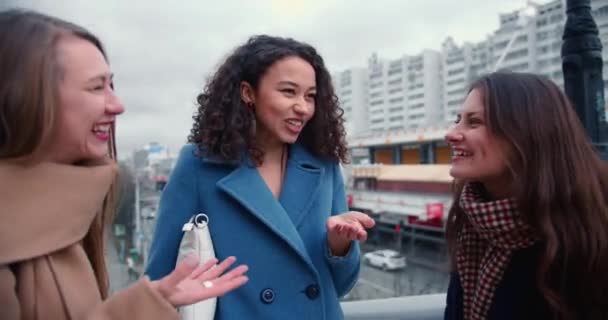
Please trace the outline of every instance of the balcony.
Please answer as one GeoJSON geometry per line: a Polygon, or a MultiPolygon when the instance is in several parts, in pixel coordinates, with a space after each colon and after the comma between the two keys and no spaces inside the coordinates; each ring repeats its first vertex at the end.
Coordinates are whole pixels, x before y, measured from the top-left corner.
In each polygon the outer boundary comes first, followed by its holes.
{"type": "Polygon", "coordinates": [[[405,319],[428,320],[438,320],[443,319],[446,298],[446,294],[433,294],[431,295],[425,295],[361,301],[343,302],[342,305],[346,320],[400,320],[405,319]]]}

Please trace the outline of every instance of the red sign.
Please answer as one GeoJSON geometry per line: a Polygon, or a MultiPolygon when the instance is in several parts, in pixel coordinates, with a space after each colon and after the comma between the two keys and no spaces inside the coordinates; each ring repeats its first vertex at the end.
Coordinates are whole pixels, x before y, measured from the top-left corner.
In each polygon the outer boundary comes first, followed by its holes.
{"type": "Polygon", "coordinates": [[[426,204],[426,210],[427,220],[442,220],[444,211],[444,207],[443,203],[428,203],[430,204],[426,204]]]}
{"type": "Polygon", "coordinates": [[[349,194],[345,197],[347,197],[347,205],[350,209],[353,205],[353,195],[349,194]]]}

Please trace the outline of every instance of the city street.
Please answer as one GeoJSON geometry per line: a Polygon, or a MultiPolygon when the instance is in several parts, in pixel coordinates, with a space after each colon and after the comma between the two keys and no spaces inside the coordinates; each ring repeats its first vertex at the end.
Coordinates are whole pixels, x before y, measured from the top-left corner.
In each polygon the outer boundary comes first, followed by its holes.
{"type": "MultiPolygon", "coordinates": [[[[406,253],[407,265],[404,269],[392,271],[385,271],[362,262],[359,280],[353,289],[343,300],[356,300],[379,299],[393,297],[415,295],[438,293],[442,293],[446,292],[449,280],[449,273],[444,269],[434,266],[429,259],[433,254],[429,248],[419,248],[417,250],[416,257],[423,261],[427,261],[427,263],[421,263],[415,259],[410,259],[406,253]],[[418,257],[427,256],[424,260],[418,257]]],[[[362,254],[369,251],[369,246],[363,246],[362,254]]]]}

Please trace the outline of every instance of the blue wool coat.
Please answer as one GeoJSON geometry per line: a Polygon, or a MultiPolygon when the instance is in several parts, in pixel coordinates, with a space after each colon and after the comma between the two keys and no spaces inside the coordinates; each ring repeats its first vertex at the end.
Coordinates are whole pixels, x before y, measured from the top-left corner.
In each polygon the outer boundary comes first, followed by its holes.
{"type": "Polygon", "coordinates": [[[330,216],[347,211],[343,180],[338,163],[319,159],[307,151],[302,145],[295,144],[290,147],[282,191],[277,201],[249,158],[241,164],[231,164],[198,157],[195,145],[186,145],[182,150],[175,168],[162,194],[157,223],[146,272],[152,279],[158,279],[170,273],[175,267],[178,248],[182,235],[181,227],[195,213],[206,213],[210,220],[209,227],[216,254],[219,260],[236,255],[237,263],[249,265],[248,284],[218,299],[215,320],[251,319],[344,319],[338,299],[350,290],[358,278],[360,254],[358,244],[354,241],[345,257],[331,257],[327,244],[326,221],[330,216]]]}

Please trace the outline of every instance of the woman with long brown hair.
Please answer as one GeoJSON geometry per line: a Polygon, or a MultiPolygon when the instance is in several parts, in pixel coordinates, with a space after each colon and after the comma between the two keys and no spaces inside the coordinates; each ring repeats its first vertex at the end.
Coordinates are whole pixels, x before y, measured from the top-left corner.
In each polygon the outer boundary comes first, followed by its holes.
{"type": "Polygon", "coordinates": [[[130,288],[108,298],[108,276],[104,260],[103,230],[111,218],[114,207],[114,183],[116,173],[114,132],[115,120],[125,109],[114,92],[112,76],[103,47],[96,37],[81,27],[59,19],[30,11],[11,10],[0,12],[0,182],[0,319],[178,319],[176,307],[223,294],[245,283],[245,265],[221,275],[235,260],[230,257],[212,269],[216,260],[199,265],[197,257],[189,257],[164,278],[154,281],[143,278],[130,288]]]}
{"type": "Polygon", "coordinates": [[[543,77],[531,74],[498,72],[485,76],[473,83],[455,124],[446,137],[453,151],[451,174],[455,179],[455,199],[449,215],[447,233],[454,270],[448,291],[446,319],[608,319],[608,196],[608,178],[606,167],[590,143],[570,103],[558,86],[543,77]]]}

